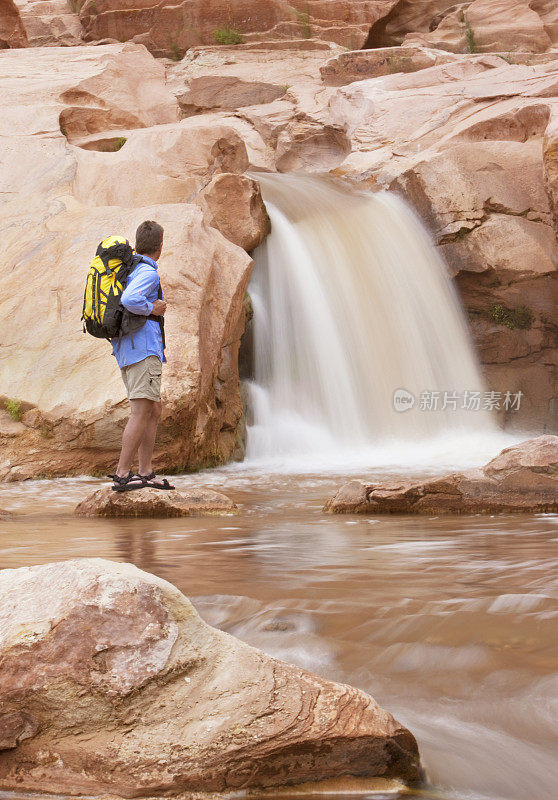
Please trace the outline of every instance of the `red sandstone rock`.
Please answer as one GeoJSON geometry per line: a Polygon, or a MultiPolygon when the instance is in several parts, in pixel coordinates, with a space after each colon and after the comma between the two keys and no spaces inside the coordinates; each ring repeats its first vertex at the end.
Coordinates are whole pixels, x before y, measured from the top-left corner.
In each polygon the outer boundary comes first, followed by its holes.
{"type": "Polygon", "coordinates": [[[334,168],[339,165],[350,151],[350,144],[344,131],[337,126],[320,124],[310,119],[302,119],[294,121],[281,131],[277,139],[276,158],[276,169],[281,172],[302,171],[310,172],[315,171],[321,172],[334,168]]]}
{"type": "Polygon", "coordinates": [[[380,19],[372,26],[366,47],[382,47],[398,45],[404,42],[420,43],[459,53],[497,51],[505,52],[516,51],[541,52],[558,43],[558,11],[554,0],[471,0],[457,3],[452,0],[399,0],[390,13],[380,19]]]}
{"type": "Polygon", "coordinates": [[[230,241],[249,252],[259,245],[272,229],[258,183],[248,176],[228,173],[217,175],[198,195],[197,201],[204,210],[204,217],[210,225],[216,228],[230,241]]]}
{"type": "Polygon", "coordinates": [[[326,504],[324,510],[333,513],[403,513],[468,513],[531,512],[558,511],[558,436],[540,436],[504,450],[497,457],[481,468],[420,481],[406,481],[378,484],[369,484],[356,480],[347,483],[326,504]]]}
{"type": "Polygon", "coordinates": [[[188,48],[202,44],[216,44],[219,40],[219,33],[233,33],[248,41],[260,39],[306,39],[313,37],[336,42],[352,49],[363,47],[371,25],[395,6],[396,0],[265,0],[235,0],[233,4],[217,1],[183,0],[177,3],[166,0],[88,0],[81,9],[80,17],[84,26],[86,39],[93,40],[109,37],[124,40],[135,37],[155,54],[179,58],[188,48]]]}
{"type": "Polygon", "coordinates": [[[62,45],[67,46],[76,46],[81,44],[82,27],[78,15],[73,11],[69,0],[16,0],[29,44],[33,47],[62,45]]]}
{"type": "Polygon", "coordinates": [[[105,486],[85,498],[75,509],[75,515],[90,517],[169,517],[202,516],[226,514],[236,511],[237,507],[230,499],[223,494],[205,488],[193,488],[181,491],[171,490],[161,490],[149,487],[121,493],[113,491],[111,486],[105,486]]]}
{"type": "Polygon", "coordinates": [[[543,151],[544,167],[546,188],[548,193],[552,211],[555,231],[558,236],[558,105],[557,105],[544,132],[543,151]]]}
{"type": "Polygon", "coordinates": [[[188,600],[172,585],[131,565],[96,559],[86,559],[0,572],[0,789],[27,792],[127,797],[181,795],[271,787],[349,775],[413,781],[421,776],[415,737],[365,693],[349,686],[333,683],[275,659],[204,623],[188,600]]]}
{"type": "Polygon", "coordinates": [[[441,51],[413,45],[402,47],[389,47],[372,50],[361,50],[344,52],[329,60],[319,71],[326,86],[341,86],[353,82],[401,72],[406,73],[416,71],[452,61],[458,59],[455,55],[441,51]]]}
{"type": "Polygon", "coordinates": [[[28,41],[18,8],[13,0],[0,0],[0,49],[27,47],[28,41]]]}
{"type": "Polygon", "coordinates": [[[181,110],[185,116],[213,110],[234,110],[242,107],[269,103],[285,94],[286,90],[284,86],[280,86],[260,81],[248,81],[232,76],[209,76],[195,78],[191,80],[188,91],[182,95],[178,99],[181,110]]]}
{"type": "Polygon", "coordinates": [[[446,49],[456,53],[477,52],[508,52],[519,51],[537,53],[547,51],[553,44],[539,15],[530,6],[528,0],[475,0],[471,4],[455,5],[443,19],[436,29],[429,33],[417,35],[409,34],[405,41],[421,42],[437,48],[446,49]]]}

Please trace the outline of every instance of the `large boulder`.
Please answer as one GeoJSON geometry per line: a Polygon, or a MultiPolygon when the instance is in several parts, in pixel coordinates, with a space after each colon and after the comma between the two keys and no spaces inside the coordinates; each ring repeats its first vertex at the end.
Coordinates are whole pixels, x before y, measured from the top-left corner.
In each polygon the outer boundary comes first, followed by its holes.
{"type": "Polygon", "coordinates": [[[13,0],[0,0],[0,49],[27,47],[28,43],[27,36],[23,25],[18,7],[13,0]]]}
{"type": "Polygon", "coordinates": [[[133,566],[94,558],[0,571],[0,789],[118,797],[185,795],[197,792],[222,792],[293,784],[345,775],[382,777],[415,782],[421,775],[415,737],[369,696],[349,686],[333,683],[277,660],[202,622],[191,603],[174,586],[133,566]]]}
{"type": "Polygon", "coordinates": [[[237,0],[233,3],[217,2],[206,3],[199,0],[155,0],[137,0],[132,4],[123,0],[87,0],[81,8],[80,17],[84,26],[86,39],[93,40],[109,37],[120,40],[136,39],[147,46],[154,54],[180,58],[189,47],[202,44],[229,44],[266,39],[305,39],[314,37],[336,42],[353,49],[363,46],[372,24],[389,12],[398,0],[362,0],[356,3],[349,0],[267,0],[264,4],[258,0],[237,0]]]}
{"type": "Polygon", "coordinates": [[[420,481],[404,481],[368,484],[357,479],[345,484],[326,504],[324,510],[333,513],[352,513],[375,514],[388,513],[407,514],[411,513],[430,514],[451,513],[558,512],[558,436],[540,436],[504,450],[497,457],[481,468],[420,481]]]}
{"type": "Polygon", "coordinates": [[[234,513],[237,509],[236,505],[223,494],[209,489],[195,488],[182,491],[172,490],[162,490],[150,487],[124,492],[115,492],[110,485],[95,491],[78,504],[75,510],[76,516],[95,517],[142,517],[161,518],[193,516],[208,516],[234,513]]]}
{"type": "Polygon", "coordinates": [[[206,219],[210,225],[216,228],[230,241],[249,252],[260,244],[271,230],[271,224],[257,181],[245,175],[224,173],[215,176],[207,186],[199,193],[197,201],[204,210],[206,219]]]}
{"type": "Polygon", "coordinates": [[[188,91],[179,97],[179,104],[182,112],[185,116],[209,111],[220,110],[231,111],[243,107],[270,103],[286,94],[286,87],[258,80],[247,80],[234,76],[211,75],[192,78],[188,91]]]}
{"type": "Polygon", "coordinates": [[[72,1],[77,9],[78,0],[16,0],[29,45],[34,47],[43,46],[75,46],[81,44],[82,27],[77,13],[72,10],[72,1]]]}
{"type": "Polygon", "coordinates": [[[194,197],[220,172],[243,171],[248,165],[247,149],[231,122],[211,125],[197,117],[179,122],[177,100],[165,85],[165,69],[141,45],[121,44],[95,47],[50,47],[2,51],[0,131],[4,142],[0,171],[4,233],[1,273],[5,289],[2,300],[3,335],[0,350],[0,381],[2,397],[20,409],[16,429],[0,427],[0,478],[14,480],[36,476],[105,471],[114,465],[128,408],[123,384],[107,343],[84,335],[79,324],[87,266],[99,242],[109,233],[120,232],[132,239],[137,226],[143,219],[156,219],[164,226],[166,247],[161,260],[162,283],[169,299],[167,349],[163,383],[164,413],[157,446],[157,470],[190,468],[219,463],[242,452],[242,402],[239,389],[237,354],[244,325],[244,297],[253,265],[248,255],[209,225],[194,197]]]}

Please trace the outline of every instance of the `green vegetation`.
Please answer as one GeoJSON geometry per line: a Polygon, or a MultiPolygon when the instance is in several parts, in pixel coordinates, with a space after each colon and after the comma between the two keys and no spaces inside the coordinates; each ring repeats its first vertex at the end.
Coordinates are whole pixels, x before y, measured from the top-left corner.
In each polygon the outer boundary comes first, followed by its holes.
{"type": "Polygon", "coordinates": [[[293,9],[297,17],[299,23],[302,29],[302,38],[311,38],[310,16],[307,2],[306,7],[307,11],[302,12],[297,9],[293,9]]]}
{"type": "Polygon", "coordinates": [[[508,64],[513,65],[515,62],[513,57],[511,53],[502,53],[497,55],[499,56],[499,57],[507,62],[508,64]]]}
{"type": "Polygon", "coordinates": [[[464,26],[465,30],[465,36],[469,53],[474,53],[478,52],[477,47],[475,41],[474,32],[472,27],[464,12],[462,15],[462,22],[464,26]]]}
{"type": "Polygon", "coordinates": [[[182,59],[182,55],[179,47],[176,41],[171,41],[171,59],[174,61],[179,61],[182,59]]]}
{"type": "Polygon", "coordinates": [[[245,312],[246,322],[247,323],[252,319],[254,314],[253,307],[252,299],[247,290],[244,296],[244,308],[245,312]]]}
{"type": "Polygon", "coordinates": [[[60,130],[63,136],[68,137],[68,133],[67,130],[64,125],[61,124],[60,126],[60,130]]]}
{"type": "Polygon", "coordinates": [[[226,45],[237,45],[243,42],[242,34],[226,25],[225,27],[216,29],[214,32],[215,41],[219,44],[226,45]]]}
{"type": "Polygon", "coordinates": [[[513,308],[509,308],[501,304],[496,304],[489,309],[488,315],[493,321],[510,329],[527,329],[531,328],[533,321],[533,312],[525,306],[520,306],[513,308]]]}
{"type": "Polygon", "coordinates": [[[4,404],[5,410],[9,413],[13,420],[17,422],[21,421],[23,414],[22,406],[20,401],[16,399],[7,399],[4,404]]]}
{"type": "Polygon", "coordinates": [[[94,0],[90,4],[87,10],[88,10],[90,14],[95,15],[99,13],[95,3],[94,0]]]}
{"type": "Polygon", "coordinates": [[[127,137],[120,137],[116,139],[103,144],[99,145],[98,150],[100,152],[116,152],[120,150],[124,145],[127,141],[127,137]]]}

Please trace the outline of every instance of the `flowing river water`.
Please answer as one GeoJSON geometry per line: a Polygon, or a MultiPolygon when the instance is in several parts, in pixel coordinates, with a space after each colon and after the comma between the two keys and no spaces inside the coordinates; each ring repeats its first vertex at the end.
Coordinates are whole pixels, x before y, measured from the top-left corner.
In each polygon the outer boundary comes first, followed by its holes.
{"type": "MultiPolygon", "coordinates": [[[[240,505],[240,514],[219,518],[155,520],[78,520],[71,515],[74,505],[99,482],[87,479],[32,482],[2,486],[0,505],[25,515],[0,525],[0,569],[78,557],[99,557],[127,561],[169,580],[189,596],[204,619],[268,653],[332,679],[348,682],[369,692],[416,735],[431,788],[417,797],[441,797],[450,800],[555,800],[558,784],[558,519],[554,515],[433,517],[350,517],[323,515],[321,506],[343,480],[343,476],[300,476],[230,468],[175,479],[179,488],[195,483],[224,490],[240,505]]],[[[366,476],[386,477],[372,469],[366,476]]]]}

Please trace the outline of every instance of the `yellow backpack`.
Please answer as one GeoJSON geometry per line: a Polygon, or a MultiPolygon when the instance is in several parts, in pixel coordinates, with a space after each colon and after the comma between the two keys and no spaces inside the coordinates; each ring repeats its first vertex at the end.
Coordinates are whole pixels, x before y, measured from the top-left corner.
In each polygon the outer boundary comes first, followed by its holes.
{"type": "MultiPolygon", "coordinates": [[[[128,331],[122,330],[124,308],[121,304],[121,297],[126,285],[127,280],[139,260],[127,239],[121,236],[109,236],[99,244],[95,256],[91,262],[86,282],[82,316],[85,331],[97,338],[110,339],[128,331]]],[[[146,322],[144,317],[135,324],[125,326],[137,329],[146,322]]]]}

